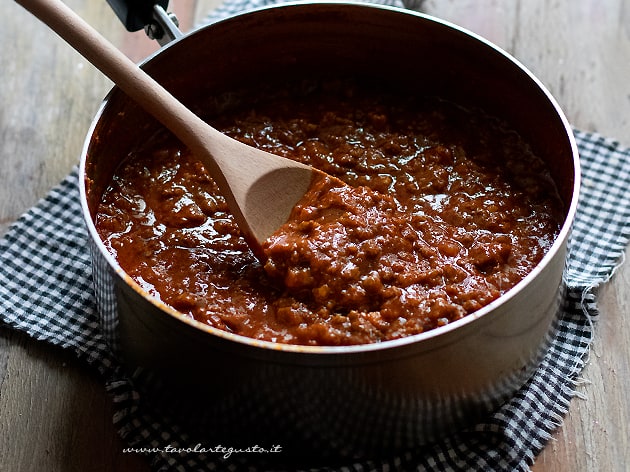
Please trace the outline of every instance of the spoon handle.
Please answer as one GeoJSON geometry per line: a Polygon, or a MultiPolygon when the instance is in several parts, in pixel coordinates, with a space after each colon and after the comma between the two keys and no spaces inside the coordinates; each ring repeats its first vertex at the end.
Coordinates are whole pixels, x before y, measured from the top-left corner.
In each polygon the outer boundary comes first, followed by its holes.
{"type": "MultiPolygon", "coordinates": [[[[79,16],[60,0],[17,0],[15,1],[47,25],[98,69],[108,77],[131,98],[169,129],[194,152],[206,147],[208,133],[220,133],[212,128],[193,113],[79,16]]],[[[214,173],[218,169],[210,169],[214,173]]]]}
{"type": "Polygon", "coordinates": [[[253,148],[222,134],[199,118],[68,7],[60,0],[15,0],[46,24],[109,78],[130,97],[178,137],[205,166],[219,187],[242,232],[254,251],[259,255],[262,242],[286,221],[293,207],[302,196],[311,183],[313,170],[308,166],[253,148]]]}

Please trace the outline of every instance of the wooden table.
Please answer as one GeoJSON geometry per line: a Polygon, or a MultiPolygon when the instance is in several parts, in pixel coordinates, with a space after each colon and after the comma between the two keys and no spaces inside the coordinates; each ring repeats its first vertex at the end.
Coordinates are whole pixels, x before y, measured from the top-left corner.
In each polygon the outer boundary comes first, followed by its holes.
{"type": "MultiPolygon", "coordinates": [[[[630,145],[630,5],[624,0],[433,0],[424,2],[424,10],[478,32],[516,56],[544,82],[559,101],[573,125],[583,130],[596,131],[630,145]]],[[[0,37],[0,164],[0,234],[71,170],[78,158],[89,123],[111,84],[58,38],[13,2],[5,2],[0,37]]],[[[0,471],[141,471],[149,468],[142,456],[122,453],[123,444],[112,427],[112,407],[98,376],[68,353],[6,329],[0,329],[0,471]]],[[[582,397],[574,399],[569,414],[533,467],[535,471],[625,470],[629,461],[630,396],[626,394],[630,369],[630,326],[623,316],[630,313],[630,268],[626,263],[600,291],[601,318],[596,325],[595,339],[579,390],[582,397]]],[[[105,1],[70,0],[66,2],[136,61],[155,48],[142,34],[125,33],[105,1]]],[[[184,30],[217,5],[218,0],[173,0],[170,7],[178,13],[184,30]]]]}

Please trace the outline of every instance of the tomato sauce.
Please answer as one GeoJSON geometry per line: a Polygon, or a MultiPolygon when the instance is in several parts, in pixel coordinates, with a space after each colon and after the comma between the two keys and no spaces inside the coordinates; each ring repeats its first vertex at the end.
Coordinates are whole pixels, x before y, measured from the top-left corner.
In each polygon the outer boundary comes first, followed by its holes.
{"type": "Polygon", "coordinates": [[[294,96],[278,93],[249,107],[240,106],[208,120],[220,130],[250,145],[309,164],[337,179],[319,179],[293,212],[287,224],[264,244],[267,261],[262,265],[249,250],[211,176],[175,139],[164,133],[144,149],[128,155],[112,179],[96,215],[97,230],[124,270],[147,291],[182,313],[212,327],[257,339],[302,345],[346,345],[379,342],[416,334],[456,321],[495,300],[519,282],[540,261],[557,236],[562,218],[562,203],[543,161],[533,154],[528,144],[506,124],[478,110],[470,110],[439,99],[378,94],[354,85],[345,85],[294,96]]]}

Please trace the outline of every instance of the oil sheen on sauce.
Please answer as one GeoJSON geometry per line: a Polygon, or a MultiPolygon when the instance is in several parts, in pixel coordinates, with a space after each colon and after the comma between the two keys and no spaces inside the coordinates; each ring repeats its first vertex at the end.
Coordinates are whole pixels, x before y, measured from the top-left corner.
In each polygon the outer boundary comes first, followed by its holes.
{"type": "Polygon", "coordinates": [[[533,154],[527,143],[502,122],[477,110],[469,110],[439,99],[384,96],[350,85],[297,97],[278,94],[251,107],[239,107],[210,120],[215,127],[248,144],[309,164],[336,178],[320,178],[296,208],[287,224],[264,244],[268,259],[263,265],[252,255],[209,174],[179,143],[165,134],[141,150],[126,157],[105,193],[97,215],[97,231],[125,271],[146,290],[185,315],[219,329],[262,340],[303,345],[346,345],[379,342],[420,333],[456,321],[493,301],[518,283],[541,259],[558,235],[563,207],[543,161],[533,154]]]}

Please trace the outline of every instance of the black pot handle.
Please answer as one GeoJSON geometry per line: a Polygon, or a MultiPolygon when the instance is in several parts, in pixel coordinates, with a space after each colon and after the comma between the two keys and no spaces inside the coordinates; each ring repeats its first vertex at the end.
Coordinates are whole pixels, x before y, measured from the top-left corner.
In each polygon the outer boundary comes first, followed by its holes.
{"type": "Polygon", "coordinates": [[[131,32],[137,31],[153,23],[153,13],[155,5],[159,5],[166,11],[168,4],[168,0],[107,0],[107,1],[127,30],[131,32]]]}

